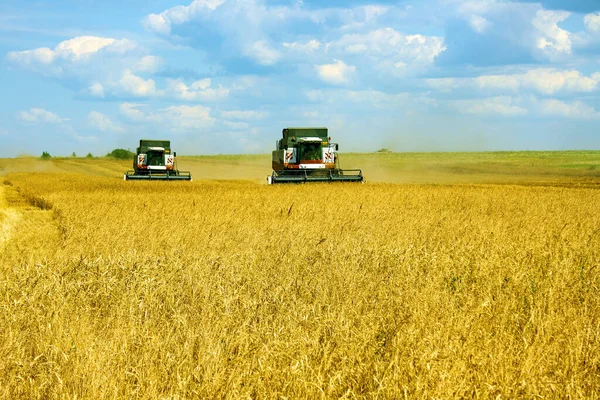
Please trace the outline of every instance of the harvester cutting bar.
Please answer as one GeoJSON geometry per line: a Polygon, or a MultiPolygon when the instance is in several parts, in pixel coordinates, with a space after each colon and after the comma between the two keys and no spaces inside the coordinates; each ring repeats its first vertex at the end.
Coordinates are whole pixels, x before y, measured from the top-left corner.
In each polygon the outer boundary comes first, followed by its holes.
{"type": "Polygon", "coordinates": [[[128,170],[124,175],[124,180],[178,180],[191,181],[191,173],[188,171],[182,171],[162,173],[156,173],[152,174],[149,170],[147,174],[136,174],[134,170],[128,170]]]}
{"type": "Polygon", "coordinates": [[[272,175],[268,177],[268,184],[289,183],[320,182],[363,182],[364,180],[361,170],[358,169],[354,170],[285,170],[273,171],[272,175]]]}

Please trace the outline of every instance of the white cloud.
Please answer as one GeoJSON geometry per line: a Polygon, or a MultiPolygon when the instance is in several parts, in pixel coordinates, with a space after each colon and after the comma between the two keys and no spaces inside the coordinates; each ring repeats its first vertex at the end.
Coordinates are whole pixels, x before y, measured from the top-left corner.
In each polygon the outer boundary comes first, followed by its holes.
{"type": "Polygon", "coordinates": [[[483,15],[489,13],[493,8],[499,4],[499,0],[445,0],[444,3],[448,4],[452,9],[456,9],[460,14],[468,16],[477,15],[483,15]]]}
{"type": "Polygon", "coordinates": [[[596,13],[592,13],[585,15],[584,19],[584,23],[588,31],[595,33],[596,33],[600,32],[600,12],[596,13]]]}
{"type": "Polygon", "coordinates": [[[193,82],[189,87],[184,83],[182,79],[167,79],[167,92],[177,98],[185,100],[196,100],[213,101],[225,99],[229,96],[230,90],[220,85],[215,88],[211,87],[211,78],[207,78],[193,82]]]}
{"type": "Polygon", "coordinates": [[[146,112],[140,109],[145,107],[145,105],[132,103],[123,103],[120,107],[121,114],[134,121],[144,123],[158,123],[174,131],[180,130],[199,129],[209,127],[213,125],[215,120],[210,115],[210,108],[204,107],[199,105],[193,106],[182,105],[169,107],[152,112],[146,112]]]}
{"type": "Polygon", "coordinates": [[[89,86],[89,92],[92,96],[101,98],[104,97],[104,89],[103,85],[97,82],[96,82],[89,86]]]}
{"type": "Polygon", "coordinates": [[[223,121],[223,125],[229,128],[237,130],[245,130],[249,128],[249,127],[248,123],[242,122],[223,121]]]}
{"type": "Polygon", "coordinates": [[[596,90],[600,83],[600,73],[595,73],[589,76],[585,76],[580,72],[576,70],[558,70],[551,68],[536,68],[520,74],[507,75],[484,75],[474,78],[446,78],[428,79],[425,81],[428,86],[443,91],[448,91],[459,88],[471,88],[504,90],[517,91],[523,89],[530,89],[543,94],[549,95],[561,92],[590,92],[596,90]]]}
{"type": "Polygon", "coordinates": [[[281,58],[281,54],[277,50],[273,49],[267,41],[263,40],[259,40],[252,43],[246,47],[244,52],[246,56],[255,60],[259,64],[267,66],[273,65],[277,63],[281,58]]]}
{"type": "Polygon", "coordinates": [[[127,39],[116,40],[118,39],[90,36],[80,36],[59,43],[54,50],[47,48],[39,48],[31,50],[19,51],[15,51],[8,53],[8,59],[17,64],[35,69],[53,64],[59,61],[66,61],[75,63],[88,60],[90,56],[104,50],[109,53],[122,54],[136,47],[136,43],[127,39]]]}
{"type": "Polygon", "coordinates": [[[546,94],[552,94],[563,90],[575,92],[589,92],[596,89],[600,80],[600,74],[596,73],[589,77],[583,76],[579,71],[573,70],[568,70],[558,71],[551,69],[540,69],[530,70],[521,79],[524,85],[533,87],[539,91],[546,94]]]}
{"type": "Polygon", "coordinates": [[[558,26],[558,23],[562,22],[570,16],[570,12],[562,11],[539,10],[532,20],[532,24],[538,33],[536,40],[536,47],[545,55],[552,59],[558,56],[571,54],[572,48],[572,34],[558,26]]]}
{"type": "Polygon", "coordinates": [[[120,106],[120,112],[125,116],[130,119],[134,121],[141,122],[149,119],[149,116],[138,108],[146,107],[144,104],[132,103],[122,103],[120,106]]]}
{"type": "Polygon", "coordinates": [[[160,34],[169,34],[171,29],[171,23],[169,19],[165,15],[159,14],[150,14],[144,18],[143,23],[144,27],[148,30],[153,31],[160,34]]]}
{"type": "Polygon", "coordinates": [[[367,5],[361,7],[365,14],[365,21],[371,21],[383,15],[389,11],[390,7],[383,6],[379,5],[367,5]]]}
{"type": "Polygon", "coordinates": [[[135,65],[132,69],[133,71],[138,72],[154,73],[160,70],[160,69],[164,63],[164,61],[161,57],[149,55],[141,58],[135,65]]]}
{"type": "Polygon", "coordinates": [[[305,42],[294,42],[288,43],[284,41],[283,46],[291,51],[300,53],[309,54],[314,52],[321,48],[321,44],[318,40],[312,39],[305,42]]]}
{"type": "Polygon", "coordinates": [[[330,90],[312,90],[305,93],[306,97],[312,102],[319,103],[328,107],[338,108],[344,113],[355,113],[349,110],[358,110],[367,114],[379,110],[385,110],[396,115],[400,113],[412,112],[416,110],[429,109],[437,107],[437,101],[425,95],[414,93],[403,92],[395,93],[387,93],[375,90],[344,90],[332,89],[330,90]]]}
{"type": "MultiPolygon", "coordinates": [[[[259,64],[269,66],[281,62],[285,54],[308,54],[316,57],[326,50],[323,40],[316,38],[309,39],[293,33],[308,28],[318,33],[326,28],[334,39],[342,32],[353,32],[360,30],[371,29],[379,24],[380,17],[396,7],[373,5],[351,7],[328,7],[325,3],[316,8],[306,7],[300,3],[287,5],[273,5],[263,0],[217,0],[210,2],[206,0],[197,0],[186,6],[172,7],[159,14],[151,14],[145,18],[144,23],[149,30],[164,34],[172,34],[173,40],[179,41],[183,37],[193,38],[197,33],[174,29],[178,26],[186,24],[206,27],[210,32],[221,36],[226,48],[230,48],[259,64]]],[[[406,36],[408,46],[418,47],[427,46],[430,42],[417,44],[421,35],[406,36]]],[[[428,58],[423,51],[415,50],[411,56],[418,55],[419,60],[428,58]]],[[[401,61],[408,64],[409,60],[397,59],[389,65],[394,65],[401,61]]],[[[308,60],[308,64],[321,63],[320,59],[308,60]]],[[[380,50],[388,48],[390,43],[381,43],[380,50]]],[[[341,54],[330,54],[336,58],[343,58],[341,54]]],[[[360,43],[359,47],[368,46],[370,43],[360,43]]],[[[397,49],[390,49],[389,54],[395,54],[397,49]]]]}
{"type": "Polygon", "coordinates": [[[407,67],[414,67],[420,69],[425,66],[432,64],[439,55],[446,50],[443,37],[418,35],[405,35],[391,28],[383,28],[366,33],[344,35],[338,40],[333,41],[327,44],[327,49],[345,54],[364,56],[368,57],[373,65],[377,68],[395,72],[404,73],[407,67]]]}
{"type": "Polygon", "coordinates": [[[109,117],[99,112],[95,111],[91,111],[88,115],[88,123],[94,128],[104,132],[113,132],[120,133],[124,131],[124,129],[118,125],[112,122],[109,117]]]}
{"type": "Polygon", "coordinates": [[[451,100],[450,105],[459,112],[465,114],[469,114],[493,116],[502,116],[506,117],[515,116],[534,115],[540,117],[557,117],[573,119],[581,119],[600,118],[600,113],[593,107],[586,104],[581,101],[568,102],[555,99],[544,99],[540,100],[533,96],[516,97],[502,96],[488,98],[452,101],[451,100]]]}
{"type": "Polygon", "coordinates": [[[320,90],[309,90],[305,92],[306,97],[311,101],[313,102],[317,102],[324,101],[325,99],[324,92],[320,90]]]}
{"type": "Polygon", "coordinates": [[[330,64],[319,65],[315,66],[316,69],[319,76],[323,81],[334,84],[342,84],[347,83],[355,71],[357,69],[353,66],[346,65],[343,61],[339,60],[334,60],[334,63],[330,64]]]}
{"type": "Polygon", "coordinates": [[[466,114],[501,115],[506,116],[512,116],[525,115],[529,113],[527,109],[521,106],[519,101],[507,96],[500,96],[491,98],[472,100],[460,100],[453,102],[458,112],[466,114]]]}
{"type": "Polygon", "coordinates": [[[170,124],[183,129],[193,129],[211,126],[214,122],[214,118],[210,118],[210,108],[197,105],[193,106],[181,105],[183,106],[172,106],[159,111],[164,115],[164,119],[169,121],[170,124]]]}
{"type": "Polygon", "coordinates": [[[504,89],[516,91],[523,85],[527,86],[525,80],[525,75],[486,75],[471,79],[469,78],[462,80],[468,82],[473,82],[476,87],[484,89],[504,89]]]}
{"type": "Polygon", "coordinates": [[[138,97],[143,97],[154,96],[158,94],[156,90],[155,83],[152,79],[145,80],[142,78],[133,74],[130,70],[125,70],[119,82],[121,89],[125,91],[125,93],[138,97]]]}
{"type": "Polygon", "coordinates": [[[27,111],[22,111],[17,114],[17,117],[22,121],[28,123],[47,123],[58,124],[68,120],[62,118],[56,114],[41,108],[31,108],[27,111]]]}
{"type": "Polygon", "coordinates": [[[474,30],[478,33],[483,33],[488,30],[491,24],[489,20],[483,16],[492,12],[500,4],[495,0],[447,0],[443,2],[448,5],[451,10],[455,11],[460,17],[467,21],[472,28],[474,30]]]}
{"type": "Polygon", "coordinates": [[[579,101],[577,101],[570,103],[554,99],[547,99],[549,100],[544,100],[540,103],[542,114],[559,116],[569,118],[596,118],[600,116],[600,113],[594,108],[579,101]]]}
{"type": "Polygon", "coordinates": [[[424,81],[427,86],[431,88],[436,89],[442,92],[449,92],[467,84],[463,83],[468,81],[468,79],[462,78],[431,78],[429,79],[425,79],[424,81]]]}
{"type": "Polygon", "coordinates": [[[165,62],[161,57],[151,55],[144,55],[145,50],[138,47],[132,40],[90,36],[80,36],[60,43],[53,50],[45,48],[9,53],[8,60],[12,63],[33,71],[42,75],[60,80],[69,88],[79,87],[77,93],[97,98],[126,96],[144,97],[159,96],[163,93],[157,89],[155,81],[143,75],[152,74],[160,70],[165,62]]]}
{"type": "Polygon", "coordinates": [[[264,78],[259,78],[256,76],[245,75],[247,76],[242,76],[236,79],[233,83],[231,87],[235,90],[246,90],[254,87],[267,80],[264,78]]]}
{"type": "Polygon", "coordinates": [[[259,111],[245,110],[247,111],[239,110],[233,110],[229,111],[221,111],[220,113],[223,119],[242,120],[255,120],[264,118],[267,114],[265,112],[259,111]]]}
{"type": "Polygon", "coordinates": [[[483,33],[487,31],[491,25],[489,21],[485,18],[479,15],[473,14],[470,19],[469,22],[471,26],[475,31],[479,33],[483,33]]]}
{"type": "Polygon", "coordinates": [[[144,18],[143,23],[146,29],[162,34],[169,34],[171,30],[172,25],[179,25],[188,22],[205,10],[214,10],[222,4],[223,4],[225,0],[195,0],[187,6],[177,6],[170,8],[159,14],[151,14],[144,18]]]}

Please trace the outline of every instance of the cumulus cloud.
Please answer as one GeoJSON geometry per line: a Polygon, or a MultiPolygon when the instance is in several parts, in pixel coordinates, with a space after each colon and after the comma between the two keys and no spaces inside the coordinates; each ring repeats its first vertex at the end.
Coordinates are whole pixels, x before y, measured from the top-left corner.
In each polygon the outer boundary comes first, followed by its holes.
{"type": "Polygon", "coordinates": [[[570,103],[554,99],[548,99],[543,101],[540,103],[541,109],[543,114],[571,118],[596,118],[600,117],[600,113],[594,108],[580,101],[575,101],[570,103]]]}
{"type": "MultiPolygon", "coordinates": [[[[290,60],[283,55],[309,55],[315,57],[307,63],[312,64],[324,61],[316,58],[333,47],[348,48],[352,53],[352,48],[372,48],[369,54],[382,53],[377,62],[383,62],[391,55],[399,55],[391,65],[412,64],[414,59],[419,62],[433,59],[442,49],[443,45],[438,38],[419,35],[403,35],[390,28],[375,30],[371,33],[347,33],[367,30],[378,24],[379,18],[388,13],[393,7],[374,5],[335,8],[331,7],[309,8],[300,3],[288,6],[278,5],[270,5],[260,0],[245,1],[241,0],[217,1],[197,0],[186,6],[172,7],[159,14],[151,14],[144,19],[146,28],[157,33],[169,34],[168,38],[178,42],[181,38],[197,39],[196,30],[187,30],[185,26],[199,25],[207,28],[211,34],[220,36],[226,48],[234,48],[236,56],[240,54],[261,65],[270,66],[290,60]],[[314,36],[320,32],[332,41],[327,44],[316,37],[307,39],[294,33],[310,29],[314,36]],[[339,44],[337,39],[343,33],[350,35],[342,38],[339,44]],[[357,41],[353,44],[344,42],[357,41]],[[390,37],[395,32],[396,37],[390,37]]],[[[333,53],[329,55],[336,58],[342,58],[343,54],[333,53]]]]}
{"type": "Polygon", "coordinates": [[[259,64],[267,66],[273,65],[279,61],[282,55],[275,49],[265,40],[260,40],[252,43],[248,45],[245,49],[245,55],[254,60],[259,64]]]}
{"type": "Polygon", "coordinates": [[[116,124],[106,115],[96,111],[91,111],[88,115],[88,124],[94,128],[99,130],[103,132],[114,132],[119,133],[124,132],[124,129],[120,126],[116,124]]]}
{"type": "Polygon", "coordinates": [[[588,31],[575,30],[581,19],[580,14],[563,10],[576,10],[566,5],[570,2],[563,0],[532,1],[476,0],[444,0],[440,2],[439,14],[448,26],[446,30],[446,42],[452,44],[443,58],[444,62],[461,63],[482,66],[509,64],[530,64],[540,60],[554,62],[576,61],[588,56],[587,49],[596,47],[600,35],[595,34],[596,14],[589,14],[583,18],[588,31]],[[469,34],[464,28],[464,23],[468,24],[476,34],[469,34]],[[463,21],[453,21],[453,16],[463,21]]]}
{"type": "Polygon", "coordinates": [[[90,85],[88,89],[90,94],[94,97],[100,97],[100,98],[104,97],[104,89],[103,85],[97,82],[96,82],[91,85],[90,85]]]}
{"type": "Polygon", "coordinates": [[[291,51],[299,53],[308,54],[312,53],[321,48],[321,44],[318,40],[312,39],[305,42],[285,42],[281,45],[291,51]]]}
{"type": "Polygon", "coordinates": [[[457,110],[462,113],[467,114],[499,115],[510,116],[525,115],[530,112],[519,104],[519,102],[511,97],[505,96],[492,97],[494,98],[471,100],[459,100],[454,102],[457,110]]]}
{"type": "Polygon", "coordinates": [[[518,91],[524,89],[529,89],[544,94],[549,95],[561,92],[591,92],[598,88],[600,81],[600,73],[595,73],[589,76],[585,76],[580,72],[576,70],[559,70],[551,68],[536,68],[520,74],[484,75],[474,78],[446,78],[428,79],[425,81],[428,86],[443,91],[449,91],[460,88],[483,89],[518,91]]]}
{"type": "Polygon", "coordinates": [[[528,71],[524,74],[509,76],[495,75],[497,76],[483,76],[476,79],[480,87],[496,87],[501,88],[504,82],[514,89],[521,87],[532,88],[544,94],[553,94],[560,91],[581,92],[589,92],[596,89],[600,80],[600,74],[596,73],[589,77],[582,75],[578,70],[558,70],[546,68],[539,68],[528,71]]]}
{"type": "Polygon", "coordinates": [[[166,92],[177,98],[184,100],[197,100],[212,101],[221,100],[227,98],[230,90],[220,85],[215,88],[211,87],[212,82],[210,78],[207,78],[193,82],[189,87],[183,81],[180,77],[179,79],[167,79],[167,87],[166,92]]]}
{"type": "Polygon", "coordinates": [[[327,43],[327,51],[336,51],[344,54],[355,55],[369,58],[372,64],[381,69],[403,72],[406,66],[421,67],[432,64],[439,55],[446,50],[443,37],[419,35],[405,35],[391,28],[383,28],[366,33],[350,34],[343,35],[340,39],[327,43]]]}
{"type": "Polygon", "coordinates": [[[232,110],[228,111],[220,111],[221,116],[225,119],[240,120],[256,120],[264,118],[266,115],[266,113],[261,111],[245,110],[232,110]]]}
{"type": "Polygon", "coordinates": [[[482,17],[479,15],[472,15],[470,18],[469,22],[471,26],[475,31],[479,33],[483,33],[488,30],[491,24],[486,18],[482,17]]]}
{"type": "Polygon", "coordinates": [[[143,55],[146,50],[139,48],[132,40],[90,36],[81,36],[58,43],[54,49],[42,48],[17,52],[11,52],[7,57],[9,62],[47,77],[57,79],[71,89],[76,88],[78,94],[97,98],[132,97],[146,97],[159,96],[163,93],[157,89],[155,80],[146,77],[160,71],[165,61],[160,57],[152,55],[143,55]]]}
{"type": "Polygon", "coordinates": [[[330,64],[319,65],[315,66],[318,75],[323,81],[334,84],[343,84],[348,82],[354,73],[356,69],[354,66],[350,66],[346,64],[340,60],[334,60],[334,63],[330,64]]]}
{"type": "Polygon", "coordinates": [[[182,105],[180,106],[173,106],[160,110],[160,112],[165,120],[169,121],[170,124],[182,129],[191,129],[202,128],[210,126],[214,123],[214,118],[210,118],[210,108],[197,105],[193,106],[182,105]]]}
{"type": "Polygon", "coordinates": [[[163,67],[164,61],[161,57],[150,55],[142,57],[133,67],[132,70],[136,72],[154,73],[158,71],[163,67]]]}
{"type": "Polygon", "coordinates": [[[600,12],[596,13],[594,13],[588,14],[584,16],[584,23],[588,31],[595,33],[600,33],[600,12]]]}
{"type": "Polygon", "coordinates": [[[19,51],[15,51],[8,53],[7,57],[9,61],[21,66],[38,71],[43,72],[58,73],[62,72],[61,63],[68,63],[72,64],[86,62],[95,54],[100,52],[104,52],[116,54],[123,54],[136,47],[136,43],[128,39],[123,39],[119,40],[112,38],[89,36],[80,36],[59,43],[54,49],[44,48],[39,48],[31,50],[19,51]],[[53,65],[59,65],[56,69],[44,69],[53,65]]]}
{"type": "Polygon", "coordinates": [[[132,95],[136,97],[145,97],[154,96],[158,94],[155,84],[154,80],[150,79],[146,80],[140,77],[133,74],[131,70],[125,70],[119,82],[120,88],[127,94],[132,95]]]}
{"type": "Polygon", "coordinates": [[[17,114],[17,118],[26,123],[33,123],[31,124],[44,123],[59,124],[68,119],[62,118],[56,114],[46,110],[42,108],[31,108],[27,111],[22,111],[17,114]]]}
{"type": "Polygon", "coordinates": [[[222,4],[223,4],[225,0],[195,0],[186,6],[176,6],[168,9],[158,14],[151,14],[144,18],[143,23],[146,29],[162,34],[166,34],[170,33],[172,25],[180,25],[193,19],[205,10],[214,10],[222,4]]]}
{"type": "Polygon", "coordinates": [[[405,92],[395,93],[387,93],[376,90],[343,90],[334,89],[330,90],[311,90],[304,93],[310,101],[324,103],[332,105],[339,105],[341,109],[344,109],[353,103],[358,105],[362,110],[384,109],[388,108],[396,112],[401,108],[403,109],[409,105],[420,106],[422,105],[435,106],[434,101],[427,96],[419,94],[405,92]]]}
{"type": "Polygon", "coordinates": [[[231,129],[238,130],[245,130],[249,129],[249,124],[244,122],[234,121],[225,121],[227,120],[223,121],[223,125],[231,129]]]}
{"type": "Polygon", "coordinates": [[[547,117],[555,117],[573,119],[585,119],[600,118],[600,113],[593,107],[579,100],[573,101],[566,101],[555,99],[539,99],[533,96],[520,96],[516,97],[504,96],[497,96],[489,98],[451,101],[450,103],[455,110],[463,114],[469,114],[487,116],[515,117],[519,116],[532,115],[538,118],[547,117]]]}
{"type": "Polygon", "coordinates": [[[572,34],[568,31],[559,27],[558,24],[564,21],[570,16],[570,12],[562,11],[539,10],[532,20],[532,24],[538,33],[536,40],[536,45],[537,49],[550,58],[555,58],[558,56],[571,54],[572,50],[572,34]]]}
{"type": "Polygon", "coordinates": [[[153,119],[151,114],[147,114],[142,110],[139,109],[146,107],[146,105],[137,103],[122,103],[119,108],[121,113],[125,116],[133,121],[141,122],[153,119]]]}
{"type": "Polygon", "coordinates": [[[200,105],[192,106],[184,105],[176,106],[172,106],[154,111],[146,112],[146,106],[142,104],[130,103],[123,103],[120,107],[121,113],[128,118],[136,122],[160,124],[174,131],[194,129],[200,129],[213,126],[215,119],[210,116],[211,109],[200,105]]]}
{"type": "Polygon", "coordinates": [[[491,23],[484,17],[493,11],[497,8],[499,4],[497,0],[447,0],[443,3],[449,6],[450,9],[457,13],[460,17],[468,22],[472,29],[479,33],[485,32],[491,23]]]}

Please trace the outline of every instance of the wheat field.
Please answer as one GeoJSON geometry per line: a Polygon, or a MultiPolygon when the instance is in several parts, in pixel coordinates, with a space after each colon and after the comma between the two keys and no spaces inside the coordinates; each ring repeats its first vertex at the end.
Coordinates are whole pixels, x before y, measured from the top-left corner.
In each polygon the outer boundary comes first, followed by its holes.
{"type": "MultiPolygon", "coordinates": [[[[239,398],[600,398],[600,177],[592,160],[582,169],[544,164],[528,175],[529,161],[505,168],[488,183],[496,164],[479,175],[445,163],[442,170],[427,166],[409,168],[410,163],[397,159],[381,168],[380,178],[365,184],[264,185],[263,178],[205,180],[194,175],[194,182],[124,182],[120,175],[129,163],[107,160],[64,160],[43,164],[29,160],[0,164],[5,172],[0,190],[0,394],[1,398],[138,398],[142,399],[239,398]],[[413,171],[412,180],[435,180],[429,183],[385,183],[384,175],[402,169],[395,182],[413,171]]],[[[215,172],[222,168],[219,159],[189,159],[190,169],[212,164],[215,172]]],[[[255,159],[240,160],[240,169],[259,168],[255,159]]]]}

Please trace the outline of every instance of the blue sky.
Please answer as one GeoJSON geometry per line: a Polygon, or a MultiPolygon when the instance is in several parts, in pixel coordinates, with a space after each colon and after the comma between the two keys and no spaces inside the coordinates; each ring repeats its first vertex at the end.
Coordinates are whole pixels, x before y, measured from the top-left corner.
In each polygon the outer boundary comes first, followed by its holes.
{"type": "Polygon", "coordinates": [[[54,0],[50,1],[2,0],[0,10],[0,158],[47,151],[54,155],[86,154],[103,155],[117,147],[134,149],[139,138],[170,138],[179,154],[269,153],[285,126],[327,126],[342,151],[374,151],[383,147],[399,151],[450,151],[581,149],[600,149],[600,2],[593,0],[508,1],[500,0],[402,0],[398,1],[230,0],[54,0]]]}

